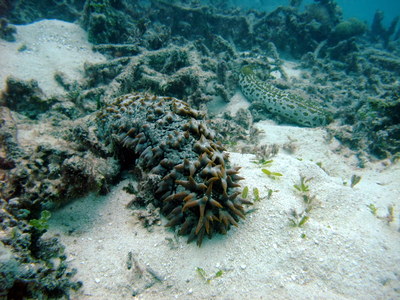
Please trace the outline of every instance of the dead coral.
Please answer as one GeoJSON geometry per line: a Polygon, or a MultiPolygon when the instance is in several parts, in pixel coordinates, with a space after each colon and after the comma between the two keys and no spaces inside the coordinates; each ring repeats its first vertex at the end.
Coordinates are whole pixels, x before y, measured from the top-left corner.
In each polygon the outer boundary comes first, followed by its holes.
{"type": "MultiPolygon", "coordinates": [[[[236,47],[247,48],[252,44],[251,32],[251,28],[247,18],[240,16],[233,16],[213,13],[207,6],[193,7],[187,7],[161,0],[151,0],[153,8],[157,10],[157,20],[171,28],[171,36],[182,36],[190,40],[194,40],[201,36],[213,35],[219,36],[226,40],[231,40],[236,47]],[[171,20],[179,20],[179,22],[174,22],[171,24],[171,20]],[[247,39],[243,39],[242,36],[247,36],[247,39]]],[[[214,38],[209,38],[206,43],[214,43],[214,38]]],[[[217,41],[218,47],[221,46],[221,40],[217,41]]]]}
{"type": "Polygon", "coordinates": [[[0,187],[0,195],[6,199],[17,197],[25,198],[28,204],[38,210],[44,205],[54,202],[66,201],[74,197],[80,196],[90,191],[96,191],[102,193],[106,192],[108,185],[119,171],[118,165],[106,148],[96,140],[91,127],[86,124],[87,120],[79,120],[74,123],[65,121],[62,127],[58,128],[48,123],[36,124],[32,122],[27,126],[27,120],[18,118],[6,108],[2,107],[0,111],[4,121],[1,125],[0,144],[0,156],[3,163],[0,170],[0,174],[6,179],[0,187]],[[35,136],[34,140],[25,137],[35,136]]]}
{"type": "Polygon", "coordinates": [[[45,19],[57,19],[69,22],[74,22],[81,15],[81,11],[83,7],[83,1],[57,0],[40,1],[32,0],[17,1],[7,0],[0,1],[0,15],[6,15],[13,24],[26,24],[45,19]]]}
{"type": "Polygon", "coordinates": [[[81,22],[83,26],[88,32],[89,41],[96,44],[107,43],[120,43],[123,41],[128,39],[130,29],[134,28],[132,24],[128,22],[128,20],[120,9],[124,6],[120,1],[111,1],[93,0],[91,1],[86,1],[82,14],[81,22]]]}
{"type": "Polygon", "coordinates": [[[391,22],[388,28],[385,28],[382,23],[382,22],[384,18],[384,12],[378,9],[375,13],[374,17],[372,22],[370,35],[372,40],[376,42],[380,40],[382,40],[384,48],[388,48],[392,35],[394,34],[398,23],[400,19],[400,16],[395,17],[391,22]]]}
{"type": "MultiPolygon", "coordinates": [[[[123,57],[104,63],[86,66],[86,80],[85,87],[93,89],[97,89],[102,86],[108,85],[108,89],[104,89],[104,101],[107,102],[123,93],[129,92],[133,90],[138,91],[177,97],[181,98],[196,105],[212,100],[212,97],[223,97],[227,100],[227,96],[226,88],[217,82],[217,74],[211,70],[217,70],[218,66],[217,60],[209,60],[203,61],[199,64],[199,54],[194,45],[190,45],[183,47],[170,46],[159,50],[151,51],[142,51],[139,55],[128,57],[123,57]]],[[[225,70],[223,74],[225,83],[227,79],[225,70]]],[[[231,79],[229,85],[233,86],[236,85],[231,79]]]]}
{"type": "Polygon", "coordinates": [[[1,101],[6,106],[13,110],[23,114],[31,118],[35,118],[42,113],[48,110],[51,105],[53,101],[52,99],[45,99],[44,95],[38,84],[39,83],[35,80],[26,81],[10,76],[6,80],[6,86],[5,90],[1,93],[1,101]]]}

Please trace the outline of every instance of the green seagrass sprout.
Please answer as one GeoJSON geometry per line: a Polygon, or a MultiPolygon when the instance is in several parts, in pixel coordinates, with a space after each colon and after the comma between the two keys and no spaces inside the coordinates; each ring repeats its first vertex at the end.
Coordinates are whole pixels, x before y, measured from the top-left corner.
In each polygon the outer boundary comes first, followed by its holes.
{"type": "Polygon", "coordinates": [[[371,203],[372,204],[370,204],[367,206],[370,210],[373,215],[376,216],[377,216],[378,209],[375,205],[371,203]]]}
{"type": "Polygon", "coordinates": [[[224,272],[222,271],[224,270],[219,270],[212,276],[208,276],[204,269],[197,267],[196,270],[199,275],[205,282],[205,283],[209,284],[211,281],[212,280],[222,276],[224,272]]]}
{"type": "Polygon", "coordinates": [[[262,169],[261,171],[265,174],[272,179],[274,179],[274,180],[278,178],[279,177],[283,176],[284,175],[278,172],[273,172],[267,169],[262,169]]]}
{"type": "Polygon", "coordinates": [[[245,186],[242,192],[242,198],[247,199],[249,190],[248,186],[245,186]]]}
{"type": "Polygon", "coordinates": [[[260,201],[260,196],[258,188],[254,188],[253,191],[254,201],[260,201]]]}
{"type": "Polygon", "coordinates": [[[294,185],[294,188],[300,192],[305,193],[309,191],[309,185],[307,185],[307,181],[308,182],[312,179],[310,178],[308,179],[302,176],[300,178],[300,184],[296,185],[294,185]]]}
{"type": "Polygon", "coordinates": [[[361,178],[361,176],[356,175],[352,175],[351,180],[351,188],[352,188],[360,182],[361,178]]]}
{"type": "MultiPolygon", "coordinates": [[[[284,175],[278,172],[273,172],[268,169],[262,168],[264,169],[261,169],[262,172],[272,179],[276,180],[279,176],[280,177],[284,175]]],[[[252,162],[258,165],[259,166],[269,167],[272,164],[273,160],[269,160],[261,159],[259,160],[253,160],[252,162]]]]}
{"type": "Polygon", "coordinates": [[[291,213],[291,217],[289,220],[290,224],[288,224],[292,227],[302,227],[308,222],[309,218],[309,217],[304,210],[302,213],[298,213],[294,210],[292,210],[291,213]]]}

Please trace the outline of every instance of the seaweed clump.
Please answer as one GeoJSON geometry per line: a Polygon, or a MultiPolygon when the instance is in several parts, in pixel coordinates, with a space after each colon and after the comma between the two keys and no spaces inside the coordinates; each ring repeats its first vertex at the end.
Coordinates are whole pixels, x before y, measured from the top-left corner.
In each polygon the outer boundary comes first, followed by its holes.
{"type": "Polygon", "coordinates": [[[237,226],[240,218],[245,218],[244,204],[252,204],[240,196],[238,180],[244,179],[238,175],[239,167],[229,167],[228,156],[221,143],[215,141],[215,133],[206,126],[202,113],[189,107],[187,103],[171,97],[161,97],[139,94],[130,94],[118,98],[102,110],[98,116],[100,138],[105,139],[114,149],[123,165],[130,169],[134,169],[142,178],[142,182],[148,180],[147,190],[139,191],[139,197],[145,197],[156,206],[161,207],[161,211],[170,221],[165,225],[171,227],[178,226],[180,235],[189,235],[188,243],[196,239],[200,247],[205,235],[212,237],[215,231],[224,234],[230,229],[231,225],[237,226]],[[146,194],[150,188],[151,193],[146,194]]]}

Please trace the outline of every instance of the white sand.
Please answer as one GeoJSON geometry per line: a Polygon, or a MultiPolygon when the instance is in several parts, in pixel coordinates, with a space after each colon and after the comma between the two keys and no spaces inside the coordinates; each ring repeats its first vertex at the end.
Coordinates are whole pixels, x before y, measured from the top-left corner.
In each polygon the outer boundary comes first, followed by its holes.
{"type": "Polygon", "coordinates": [[[275,180],[269,178],[261,172],[261,168],[251,162],[254,156],[231,153],[231,163],[242,166],[241,175],[247,177],[242,186],[259,188],[262,199],[254,205],[255,211],[225,236],[205,240],[201,249],[194,244],[186,244],[186,237],[175,237],[173,232],[161,226],[155,226],[153,232],[148,232],[125,207],[132,197],[122,190],[129,180],[122,182],[106,197],[91,196],[74,202],[53,214],[51,232],[60,234],[62,240],[67,246],[70,264],[79,269],[78,276],[85,284],[75,299],[127,299],[138,288],[141,292],[139,299],[346,299],[394,299],[399,297],[400,287],[399,198],[400,192],[399,187],[400,169],[399,165],[384,167],[379,162],[361,171],[349,166],[346,159],[332,152],[331,145],[326,144],[322,138],[324,134],[323,130],[259,124],[267,132],[284,132],[283,136],[294,138],[299,137],[297,153],[290,155],[280,152],[269,169],[283,174],[282,178],[275,180]],[[309,220],[302,228],[294,228],[289,225],[290,209],[296,209],[299,213],[303,207],[303,200],[293,186],[299,182],[301,175],[312,179],[309,183],[311,192],[316,198],[309,220]],[[158,283],[146,270],[140,279],[137,271],[127,269],[128,251],[133,253],[144,271],[148,266],[165,280],[158,283]],[[204,269],[210,276],[223,269],[224,274],[207,285],[196,272],[197,267],[204,269]],[[327,173],[310,160],[312,147],[322,150],[320,154],[327,173]],[[395,204],[396,221],[389,224],[382,218],[387,214],[387,207],[395,204]],[[363,176],[361,182],[353,188],[342,183],[350,180],[351,173],[363,176]],[[368,207],[371,203],[378,207],[378,217],[373,215],[368,207]],[[270,199],[266,198],[269,189],[275,190],[270,199]],[[342,170],[342,176],[333,174],[342,170]]]}
{"type": "MultiPolygon", "coordinates": [[[[231,163],[242,166],[243,186],[259,188],[262,200],[254,205],[255,211],[226,235],[205,240],[201,249],[194,244],[186,244],[186,237],[175,237],[172,231],[161,226],[153,226],[153,232],[148,232],[126,206],[132,196],[123,191],[129,180],[120,183],[106,196],[90,196],[74,201],[52,214],[48,235],[57,234],[66,246],[69,264],[79,269],[76,278],[85,284],[72,298],[77,299],[131,299],[135,290],[138,299],[395,299],[400,297],[400,251],[399,232],[400,166],[380,163],[368,164],[365,169],[357,169],[353,154],[334,140],[329,140],[324,130],[275,125],[272,121],[266,121],[256,124],[266,132],[260,143],[274,143],[293,149],[293,154],[281,150],[268,170],[283,173],[282,179],[273,180],[262,173],[260,167],[251,162],[254,156],[231,153],[231,163]],[[309,215],[311,219],[301,228],[289,227],[290,210],[295,208],[299,213],[304,207],[302,198],[292,185],[299,183],[300,175],[310,179],[310,193],[316,197],[315,204],[309,215]],[[223,275],[207,283],[195,272],[197,267],[203,268],[210,277],[222,269],[223,275]],[[387,223],[385,219],[389,205],[395,205],[395,222],[387,223]],[[363,176],[361,182],[352,189],[348,183],[352,174],[363,176]],[[372,203],[378,208],[378,215],[374,216],[368,207],[372,203]],[[132,253],[131,266],[128,270],[128,252],[132,253]],[[268,189],[274,190],[270,200],[266,198],[268,189]],[[316,165],[320,161],[324,170],[316,165]],[[287,147],[291,142],[295,147],[287,147]]],[[[2,51],[7,48],[8,61],[24,58],[25,65],[18,67],[20,77],[27,79],[40,77],[55,72],[55,63],[64,71],[71,67],[70,57],[56,55],[57,60],[49,63],[57,48],[64,49],[64,40],[57,36],[60,32],[57,26],[51,26],[57,33],[48,32],[43,38],[52,37],[54,44],[48,47],[48,57],[38,50],[39,45],[28,44],[32,50],[25,52],[10,51],[11,43],[1,42],[2,51]]],[[[80,40],[82,31],[74,25],[51,20],[66,27],[71,40],[80,40]]],[[[39,83],[50,94],[59,92],[51,76],[39,83]]],[[[95,60],[98,55],[74,48],[76,55],[95,60]]],[[[24,27],[28,36],[34,36],[36,29],[35,24],[24,27]]],[[[235,106],[240,102],[240,95],[236,95],[235,106]]]]}
{"type": "Polygon", "coordinates": [[[71,81],[80,81],[83,77],[83,64],[86,62],[98,62],[105,61],[104,56],[99,53],[92,52],[91,45],[87,40],[87,35],[85,31],[76,24],[69,23],[57,20],[45,20],[27,25],[17,25],[16,42],[8,42],[0,39],[0,89],[4,89],[6,78],[11,75],[24,80],[34,79],[38,81],[39,86],[48,97],[55,95],[64,93],[63,88],[58,85],[54,79],[54,75],[57,71],[65,73],[71,81]],[[27,48],[23,51],[17,51],[23,46],[27,48]]]}

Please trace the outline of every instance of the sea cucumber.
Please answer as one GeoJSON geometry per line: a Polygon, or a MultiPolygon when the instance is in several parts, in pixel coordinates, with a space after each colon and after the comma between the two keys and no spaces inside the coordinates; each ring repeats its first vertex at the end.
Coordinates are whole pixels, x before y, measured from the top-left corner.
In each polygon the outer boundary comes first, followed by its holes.
{"type": "Polygon", "coordinates": [[[179,227],[179,234],[184,235],[189,234],[188,242],[197,239],[197,244],[200,246],[206,234],[210,239],[215,231],[224,234],[229,230],[231,225],[237,226],[239,219],[245,217],[244,204],[252,204],[241,197],[238,181],[244,179],[238,175],[240,167],[230,167],[227,153],[221,143],[216,141],[215,133],[207,127],[202,113],[191,108],[187,103],[172,97],[164,97],[142,94],[129,94],[120,97],[105,107],[98,115],[98,129],[100,138],[111,144],[120,161],[129,169],[138,168],[145,173],[157,178],[156,188],[153,192],[155,206],[161,207],[161,211],[169,221],[166,226],[179,227]]]}
{"type": "Polygon", "coordinates": [[[291,122],[304,126],[311,127],[323,126],[329,124],[332,119],[330,113],[325,110],[316,102],[304,99],[297,95],[281,90],[270,84],[259,80],[249,66],[246,66],[241,69],[239,76],[239,82],[241,90],[247,99],[253,102],[258,101],[264,104],[268,111],[284,118],[291,122]]]}

